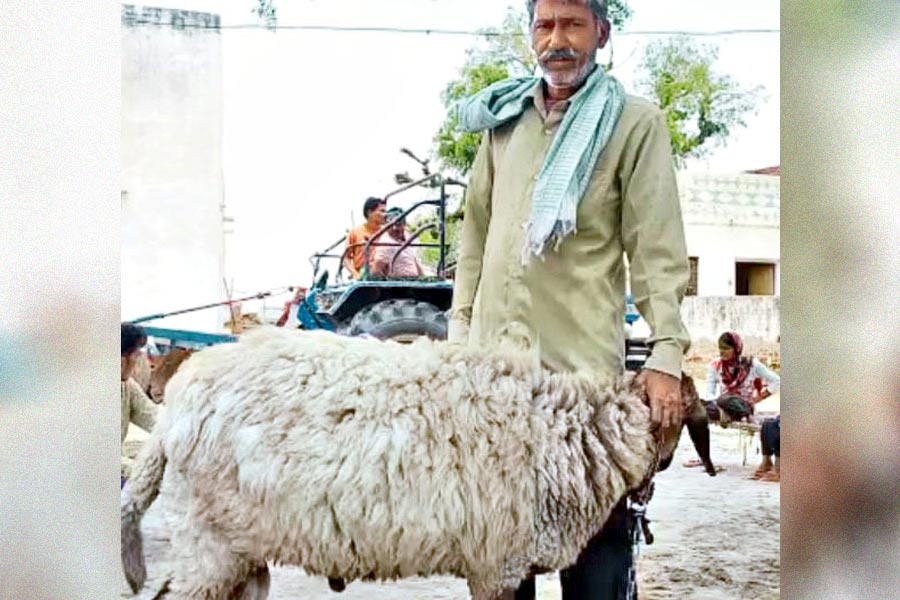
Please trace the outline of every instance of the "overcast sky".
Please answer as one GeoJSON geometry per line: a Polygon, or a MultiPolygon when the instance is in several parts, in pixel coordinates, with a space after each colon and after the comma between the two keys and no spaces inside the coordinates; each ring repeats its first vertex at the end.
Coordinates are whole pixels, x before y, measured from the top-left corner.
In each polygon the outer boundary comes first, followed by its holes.
{"type": "MultiPolygon", "coordinates": [[[[362,201],[369,195],[381,195],[394,188],[393,173],[416,170],[416,165],[398,151],[405,145],[424,157],[431,150],[431,140],[445,113],[439,95],[449,80],[455,77],[476,37],[464,36],[288,30],[226,30],[222,32],[224,71],[224,173],[228,213],[236,219],[229,239],[226,271],[238,292],[254,292],[279,286],[310,283],[309,255],[335,241],[352,222],[360,223],[362,201]]],[[[697,38],[720,46],[718,69],[748,86],[763,85],[766,94],[757,114],[708,160],[690,163],[688,168],[729,172],[779,165],[780,45],[778,32],[697,38]]],[[[469,29],[500,25],[510,0],[282,0],[277,3],[280,24],[469,29]]],[[[779,29],[780,17],[778,0],[742,3],[713,0],[629,0],[634,13],[624,32],[663,31],[714,31],[740,29],[779,29]]],[[[158,0],[152,5],[219,13],[224,24],[252,23],[254,0],[158,0]]],[[[636,92],[635,72],[643,47],[658,36],[614,34],[615,71],[629,92],[636,92]]],[[[396,201],[404,205],[423,196],[414,194],[396,201]]]]}

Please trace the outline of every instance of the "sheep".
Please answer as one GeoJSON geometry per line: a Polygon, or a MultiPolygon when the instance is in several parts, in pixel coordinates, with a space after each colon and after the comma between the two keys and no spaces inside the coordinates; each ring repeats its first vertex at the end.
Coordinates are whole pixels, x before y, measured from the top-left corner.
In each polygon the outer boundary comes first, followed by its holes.
{"type": "Polygon", "coordinates": [[[541,367],[531,354],[509,348],[481,349],[421,339],[410,345],[267,327],[248,332],[236,343],[206,348],[181,365],[165,389],[168,409],[151,434],[122,493],[122,561],[127,580],[136,594],[146,579],[139,520],[164,485],[171,493],[172,545],[177,567],[168,586],[169,598],[266,598],[268,586],[267,562],[298,566],[334,581],[379,580],[447,574],[466,578],[473,597],[490,598],[515,587],[530,573],[569,567],[623,495],[645,483],[657,463],[660,443],[651,432],[649,413],[631,377],[600,384],[581,374],[555,373],[541,367]]]}
{"type": "Polygon", "coordinates": [[[153,401],[158,404],[163,404],[165,397],[165,387],[182,363],[192,356],[195,351],[191,349],[176,347],[156,359],[153,364],[152,371],[148,379],[148,394],[153,401]]]}

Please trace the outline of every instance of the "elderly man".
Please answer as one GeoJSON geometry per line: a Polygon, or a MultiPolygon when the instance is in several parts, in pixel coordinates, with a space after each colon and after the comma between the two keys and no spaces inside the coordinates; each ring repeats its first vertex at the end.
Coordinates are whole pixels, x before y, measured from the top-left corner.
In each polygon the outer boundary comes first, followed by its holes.
{"type": "MultiPolygon", "coordinates": [[[[683,408],[679,394],[682,357],[689,347],[689,337],[680,317],[680,305],[690,276],[668,130],[663,113],[653,103],[625,94],[622,85],[595,63],[598,49],[604,47],[611,33],[605,0],[528,0],[532,46],[542,70],[542,77],[504,80],[461,102],[457,109],[461,124],[467,131],[485,131],[471,172],[449,326],[450,341],[481,345],[505,338],[538,349],[545,364],[556,369],[589,372],[606,381],[624,371],[624,321],[626,271],[622,253],[628,254],[635,304],[652,329],[651,352],[641,376],[655,426],[669,427],[681,422],[683,408]]],[[[627,594],[632,555],[626,506],[624,498],[573,566],[561,574],[564,600],[624,598],[627,594]]],[[[530,579],[516,593],[516,598],[534,598],[534,582],[530,579]]]]}

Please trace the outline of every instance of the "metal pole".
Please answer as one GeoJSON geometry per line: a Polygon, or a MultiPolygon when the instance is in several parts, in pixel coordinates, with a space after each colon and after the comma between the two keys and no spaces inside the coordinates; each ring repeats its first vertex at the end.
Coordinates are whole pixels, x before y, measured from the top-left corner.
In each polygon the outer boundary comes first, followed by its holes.
{"type": "Polygon", "coordinates": [[[440,247],[437,273],[439,277],[443,277],[446,263],[446,249],[445,245],[446,241],[446,184],[443,178],[441,180],[441,193],[439,207],[439,241],[440,247]]]}
{"type": "Polygon", "coordinates": [[[138,319],[131,320],[130,322],[136,324],[191,312],[217,307],[224,306],[243,301],[257,299],[262,299],[273,294],[270,292],[264,292],[255,295],[228,301],[214,303],[197,307],[143,317],[138,319]]]}

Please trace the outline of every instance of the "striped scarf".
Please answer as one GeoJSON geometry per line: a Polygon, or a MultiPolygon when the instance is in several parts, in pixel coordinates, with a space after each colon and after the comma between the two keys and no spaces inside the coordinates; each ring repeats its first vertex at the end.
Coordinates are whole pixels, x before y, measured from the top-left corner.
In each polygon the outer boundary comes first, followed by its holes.
{"type": "MultiPolygon", "coordinates": [[[[526,232],[526,245],[523,251],[523,261],[527,262],[530,255],[540,257],[545,247],[551,243],[555,251],[566,235],[577,233],[576,220],[577,208],[588,186],[599,155],[608,142],[621,114],[625,99],[624,89],[621,83],[609,75],[598,65],[588,77],[582,87],[570,100],[570,105],[548,152],[533,191],[531,213],[526,232]]],[[[527,100],[535,86],[542,80],[538,77],[523,77],[503,80],[456,104],[456,113],[462,130],[472,132],[495,128],[520,116],[527,107],[527,100]]]]}

